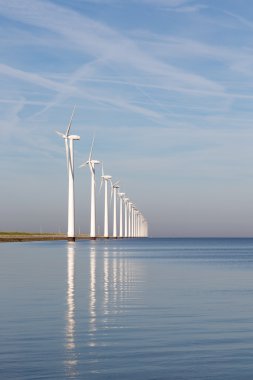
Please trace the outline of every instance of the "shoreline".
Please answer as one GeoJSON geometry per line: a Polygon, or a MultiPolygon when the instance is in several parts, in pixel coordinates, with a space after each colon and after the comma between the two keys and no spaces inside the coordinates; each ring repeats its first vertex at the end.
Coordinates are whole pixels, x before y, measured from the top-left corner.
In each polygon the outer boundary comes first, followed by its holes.
{"type": "MultiPolygon", "coordinates": [[[[44,241],[49,241],[64,240],[68,241],[68,237],[66,235],[56,234],[48,234],[34,233],[36,234],[28,233],[16,233],[18,234],[12,233],[3,233],[1,234],[0,235],[0,243],[11,242],[23,242],[44,241]]],[[[91,238],[88,236],[84,235],[80,235],[76,237],[76,240],[88,240],[91,238]]]]}
{"type": "MultiPolygon", "coordinates": [[[[57,241],[62,240],[71,241],[67,236],[63,234],[37,233],[10,233],[6,232],[8,233],[0,233],[0,243],[15,242],[25,242],[46,241],[57,241]]],[[[75,241],[82,240],[86,240],[107,239],[116,239],[111,236],[109,238],[105,238],[102,236],[98,236],[94,239],[87,235],[81,234],[77,236],[76,235],[75,241]]],[[[119,239],[123,239],[121,238],[116,238],[119,239]]]]}

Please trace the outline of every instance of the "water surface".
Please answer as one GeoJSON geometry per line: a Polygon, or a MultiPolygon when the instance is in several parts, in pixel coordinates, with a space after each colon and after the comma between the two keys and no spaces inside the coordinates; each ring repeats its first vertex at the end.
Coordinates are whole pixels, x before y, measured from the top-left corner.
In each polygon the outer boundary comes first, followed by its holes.
{"type": "Polygon", "coordinates": [[[169,379],[174,380],[197,379],[244,380],[253,378],[253,239],[130,239],[128,240],[82,241],[71,243],[61,241],[25,243],[1,243],[0,248],[0,298],[1,302],[0,325],[0,379],[141,379],[150,380],[169,379]]]}

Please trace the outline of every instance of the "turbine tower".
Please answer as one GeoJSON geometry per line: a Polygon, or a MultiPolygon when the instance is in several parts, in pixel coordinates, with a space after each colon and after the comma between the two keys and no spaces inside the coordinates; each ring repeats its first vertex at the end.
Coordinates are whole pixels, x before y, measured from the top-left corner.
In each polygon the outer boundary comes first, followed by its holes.
{"type": "Polygon", "coordinates": [[[74,159],[73,144],[74,140],[80,140],[80,136],[74,135],[70,135],[70,129],[72,124],[72,120],[74,115],[76,106],[74,108],[65,134],[57,131],[56,133],[62,137],[65,141],[66,156],[67,162],[68,184],[68,228],[67,235],[69,241],[75,241],[75,215],[74,194],[74,159]]]}
{"type": "Polygon", "coordinates": [[[125,221],[124,220],[125,227],[124,235],[127,239],[128,235],[128,206],[129,198],[125,197],[124,198],[124,207],[125,205],[124,209],[125,208],[124,213],[125,219],[124,217],[125,221]]]}
{"type": "Polygon", "coordinates": [[[128,237],[132,237],[132,223],[131,225],[132,217],[131,219],[132,211],[133,203],[129,201],[128,204],[128,237]]]}
{"type": "Polygon", "coordinates": [[[81,167],[84,167],[85,165],[89,165],[89,167],[91,175],[91,204],[90,225],[90,238],[92,239],[96,239],[96,196],[95,192],[96,192],[95,171],[95,165],[100,163],[101,162],[93,159],[92,158],[92,154],[94,142],[94,137],[93,139],[89,156],[88,160],[81,165],[81,167]]]}
{"type": "Polygon", "coordinates": [[[120,214],[119,219],[120,217],[119,230],[119,237],[122,238],[123,238],[123,202],[125,194],[126,193],[118,193],[118,195],[120,199],[120,214]]]}
{"type": "Polygon", "coordinates": [[[119,181],[115,182],[117,183],[112,184],[113,198],[113,203],[114,201],[113,208],[113,237],[116,238],[117,238],[117,194],[119,187],[118,185],[119,181]]]}
{"type": "Polygon", "coordinates": [[[135,206],[136,205],[132,204],[132,208],[131,219],[131,237],[134,237],[134,220],[135,210],[135,206]]]}
{"type": "Polygon", "coordinates": [[[108,239],[109,238],[108,223],[109,225],[108,208],[108,181],[111,180],[112,177],[110,175],[106,175],[104,174],[103,163],[102,164],[102,171],[101,182],[100,191],[103,183],[104,182],[105,189],[104,194],[104,237],[108,239]]]}

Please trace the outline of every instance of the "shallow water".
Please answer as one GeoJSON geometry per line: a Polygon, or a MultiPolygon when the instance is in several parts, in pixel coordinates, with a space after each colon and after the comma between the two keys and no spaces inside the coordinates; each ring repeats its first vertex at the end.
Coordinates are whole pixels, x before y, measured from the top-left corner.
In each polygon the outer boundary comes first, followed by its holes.
{"type": "Polygon", "coordinates": [[[0,323],[0,379],[158,379],[201,379],[240,380],[253,379],[253,239],[128,239],[130,240],[81,241],[74,243],[60,242],[9,243],[0,245],[0,298],[1,302],[0,323]]]}

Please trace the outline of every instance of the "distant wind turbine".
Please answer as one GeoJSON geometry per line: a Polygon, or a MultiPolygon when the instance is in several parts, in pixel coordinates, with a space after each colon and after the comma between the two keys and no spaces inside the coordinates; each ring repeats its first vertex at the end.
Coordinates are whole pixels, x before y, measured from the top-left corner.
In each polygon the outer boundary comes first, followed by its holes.
{"type": "Polygon", "coordinates": [[[74,164],[73,141],[76,140],[80,140],[80,136],[74,135],[69,135],[76,106],[74,108],[65,134],[57,131],[56,133],[62,137],[65,141],[66,156],[67,162],[68,184],[68,231],[67,233],[69,241],[75,241],[75,217],[74,194],[74,164]]]}
{"type": "Polygon", "coordinates": [[[125,197],[124,198],[124,202],[125,208],[124,212],[125,218],[124,217],[125,221],[125,228],[124,235],[127,239],[128,235],[128,206],[129,198],[125,197]]]}
{"type": "Polygon", "coordinates": [[[104,173],[103,162],[102,165],[102,170],[101,183],[100,190],[101,190],[103,182],[104,182],[104,188],[105,186],[104,195],[104,236],[105,238],[109,238],[108,223],[109,225],[108,208],[108,181],[111,180],[112,177],[109,175],[105,175],[104,173]]]}
{"type": "Polygon", "coordinates": [[[128,202],[128,237],[132,237],[132,210],[133,204],[132,202],[128,202]]]}
{"type": "Polygon", "coordinates": [[[131,219],[131,237],[134,237],[134,218],[135,210],[135,206],[136,205],[132,204],[132,208],[131,219]]]}
{"type": "Polygon", "coordinates": [[[117,194],[119,187],[118,183],[120,182],[118,180],[116,183],[112,184],[113,203],[113,237],[116,238],[117,238],[117,194]]]}
{"type": "Polygon", "coordinates": [[[81,165],[81,167],[83,167],[87,165],[89,165],[91,176],[91,204],[90,225],[90,238],[95,240],[96,236],[96,192],[95,171],[95,165],[100,163],[101,162],[93,159],[92,158],[92,154],[94,142],[94,137],[93,139],[89,156],[88,160],[81,165]]]}
{"type": "Polygon", "coordinates": [[[125,193],[118,193],[118,195],[120,199],[120,209],[119,222],[120,220],[119,225],[119,237],[122,238],[123,238],[123,204],[125,193]]]}

